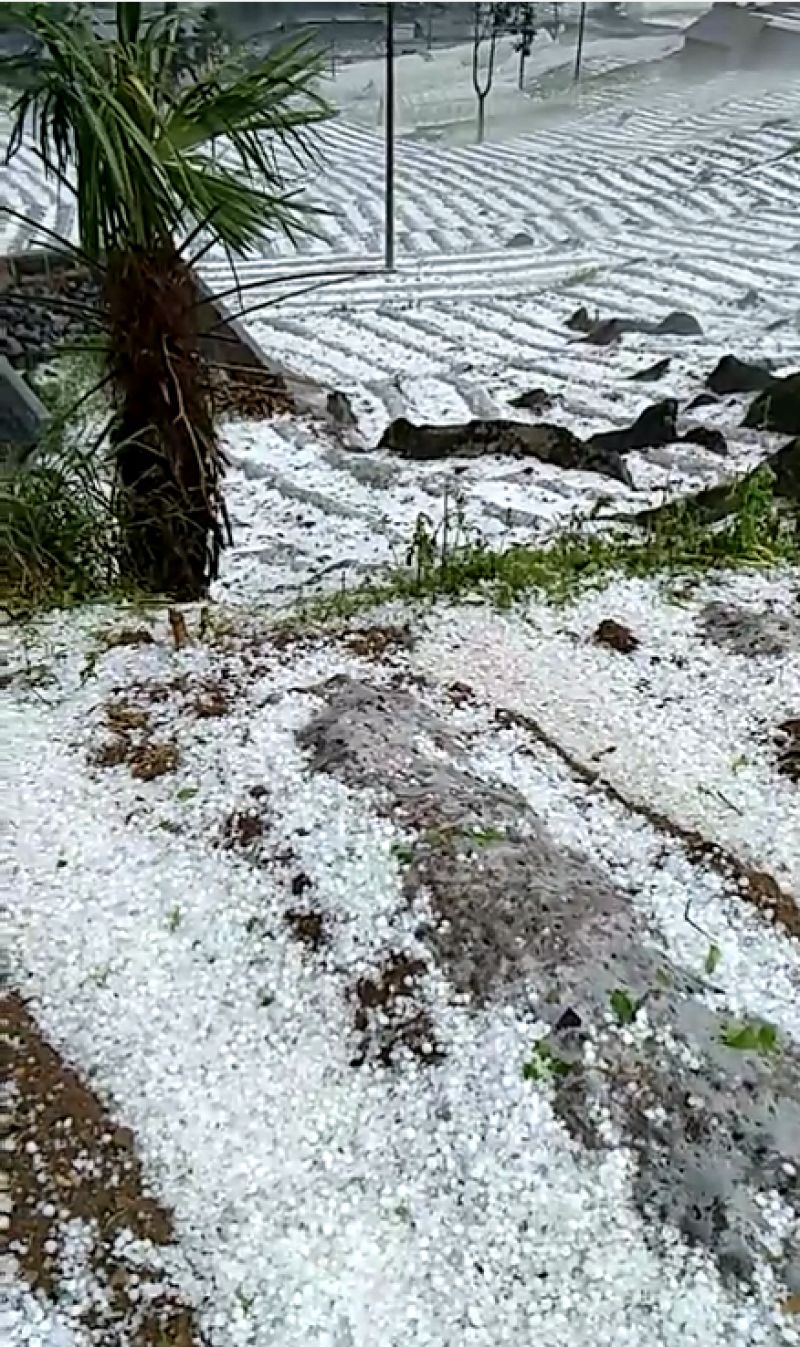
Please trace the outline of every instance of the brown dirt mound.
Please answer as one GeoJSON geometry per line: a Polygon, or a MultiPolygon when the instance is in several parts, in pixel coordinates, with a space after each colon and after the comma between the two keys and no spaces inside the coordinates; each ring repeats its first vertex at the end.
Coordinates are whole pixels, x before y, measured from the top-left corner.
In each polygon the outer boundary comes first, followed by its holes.
{"type": "Polygon", "coordinates": [[[127,1235],[165,1249],[174,1243],[171,1215],[147,1190],[130,1129],[116,1124],[90,1089],[43,1038],[21,999],[13,994],[0,1000],[0,1025],[4,1046],[4,1077],[9,1085],[9,1107],[2,1124],[11,1150],[10,1191],[12,1206],[8,1236],[16,1255],[19,1272],[33,1289],[53,1298],[66,1274],[63,1232],[66,1223],[79,1220],[92,1234],[90,1269],[105,1293],[88,1301],[78,1317],[99,1345],[117,1347],[121,1342],[137,1347],[201,1347],[203,1340],[190,1309],[161,1271],[137,1268],[119,1253],[119,1237],[127,1235]],[[147,1284],[148,1295],[141,1295],[142,1282],[147,1284]]]}

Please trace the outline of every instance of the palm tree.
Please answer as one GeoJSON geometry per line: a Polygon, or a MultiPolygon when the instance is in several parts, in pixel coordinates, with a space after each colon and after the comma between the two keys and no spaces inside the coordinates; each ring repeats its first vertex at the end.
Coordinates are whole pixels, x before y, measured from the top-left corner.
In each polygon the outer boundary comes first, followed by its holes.
{"type": "Polygon", "coordinates": [[[224,462],[214,430],[209,376],[199,331],[199,292],[187,254],[193,240],[221,242],[231,255],[242,255],[269,229],[293,235],[308,226],[310,207],[301,193],[288,187],[284,164],[305,168],[315,157],[314,127],[332,111],[315,90],[321,63],[304,41],[274,51],[249,67],[231,58],[205,66],[200,73],[180,75],[179,18],[171,9],[145,21],[140,4],[117,4],[114,29],[105,33],[91,14],[95,6],[4,5],[3,23],[27,37],[24,54],[0,58],[0,82],[18,89],[7,159],[32,139],[47,174],[76,196],[81,255],[99,277],[108,337],[108,381],[114,389],[116,413],[111,430],[123,524],[120,572],[151,591],[186,598],[201,596],[216,573],[220,550],[227,539],[227,521],[221,491],[224,462]]]}

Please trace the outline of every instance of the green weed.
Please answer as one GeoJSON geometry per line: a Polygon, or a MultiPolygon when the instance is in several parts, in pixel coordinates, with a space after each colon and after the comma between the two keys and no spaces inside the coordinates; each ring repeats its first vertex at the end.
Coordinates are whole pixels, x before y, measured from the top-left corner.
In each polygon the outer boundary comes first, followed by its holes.
{"type": "Polygon", "coordinates": [[[98,444],[98,418],[108,410],[99,395],[87,396],[98,382],[95,362],[72,357],[63,359],[35,381],[38,394],[51,412],[51,420],[34,456],[0,478],[0,600],[11,608],[21,609],[70,604],[111,591],[115,583],[116,522],[113,509],[112,472],[98,444]]]}
{"type": "Polygon", "coordinates": [[[721,960],[722,956],[721,951],[718,945],[710,943],[704,962],[704,969],[707,975],[711,976],[716,970],[721,960]]]}
{"type": "Polygon", "coordinates": [[[486,847],[498,843],[507,841],[507,835],[503,830],[493,827],[487,827],[485,828],[465,829],[463,833],[464,837],[478,847],[486,847]]]}
{"type": "Polygon", "coordinates": [[[610,1008],[618,1024],[622,1027],[632,1024],[643,1004],[642,1000],[635,1000],[624,988],[617,988],[612,991],[609,1000],[610,1008]]]}
{"type": "Polygon", "coordinates": [[[721,1035],[721,1041],[727,1047],[744,1051],[755,1051],[765,1055],[776,1051],[778,1046],[777,1031],[774,1025],[766,1022],[744,1021],[727,1025],[721,1035]]]}
{"type": "Polygon", "coordinates": [[[573,1064],[564,1060],[557,1055],[547,1041],[543,1039],[536,1044],[529,1060],[523,1065],[522,1072],[523,1079],[537,1083],[552,1084],[565,1077],[574,1069],[573,1064]]]}
{"type": "Polygon", "coordinates": [[[800,562],[800,538],[795,519],[775,505],[772,472],[766,468],[731,490],[732,511],[721,519],[709,520],[698,506],[678,504],[656,514],[645,526],[600,534],[583,522],[548,545],[493,547],[464,527],[462,510],[446,512],[442,526],[435,530],[428,516],[419,515],[405,559],[406,565],[387,573],[382,579],[311,601],[297,614],[300,622],[320,623],[349,617],[373,607],[396,600],[425,600],[479,593],[503,608],[532,593],[553,604],[569,602],[585,589],[602,587],[612,577],[663,577],[673,597],[704,572],[717,569],[766,567],[800,562]]]}

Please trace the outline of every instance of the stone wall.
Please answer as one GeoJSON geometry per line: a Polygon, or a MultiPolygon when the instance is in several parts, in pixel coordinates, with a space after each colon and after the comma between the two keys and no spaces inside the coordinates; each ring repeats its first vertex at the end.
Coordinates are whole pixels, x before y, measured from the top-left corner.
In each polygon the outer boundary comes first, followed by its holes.
{"type": "MultiPolygon", "coordinates": [[[[35,250],[0,258],[0,358],[5,357],[13,368],[22,373],[69,347],[79,346],[102,329],[93,325],[90,314],[79,312],[100,305],[97,283],[87,269],[62,253],[45,250],[35,250]]],[[[306,381],[298,382],[288,368],[268,357],[241,322],[230,315],[223,301],[216,300],[202,278],[196,278],[203,300],[199,312],[200,331],[204,334],[203,353],[211,365],[250,375],[259,370],[273,376],[279,385],[290,389],[295,406],[315,408],[321,391],[306,381]]]]}
{"type": "MultiPolygon", "coordinates": [[[[32,251],[0,258],[0,353],[19,369],[50,358],[66,345],[86,338],[93,330],[90,315],[80,315],[79,308],[93,308],[99,304],[98,288],[88,269],[62,254],[45,250],[32,251]]],[[[197,279],[205,300],[200,310],[201,331],[208,334],[204,345],[210,362],[255,368],[267,365],[264,354],[239,322],[229,317],[222,303],[215,301],[204,282],[197,279]]]]}

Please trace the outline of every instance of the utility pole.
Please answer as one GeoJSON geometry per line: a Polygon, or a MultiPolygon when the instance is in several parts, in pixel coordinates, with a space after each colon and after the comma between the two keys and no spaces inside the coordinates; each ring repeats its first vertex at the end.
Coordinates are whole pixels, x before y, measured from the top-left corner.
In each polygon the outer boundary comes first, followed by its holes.
{"type": "Polygon", "coordinates": [[[582,1],[580,8],[576,57],[574,76],[574,81],[577,83],[580,77],[581,62],[582,58],[586,12],[587,7],[586,0],[582,1]]]}
{"type": "Polygon", "coordinates": [[[477,143],[483,143],[485,128],[485,107],[486,99],[492,87],[500,12],[494,4],[490,4],[485,7],[480,3],[475,3],[474,10],[472,56],[472,80],[478,103],[477,143]],[[480,53],[481,43],[488,39],[488,58],[485,71],[481,75],[480,66],[480,53]]]}
{"type": "Polygon", "coordinates": [[[395,264],[394,215],[394,152],[395,148],[394,63],[394,4],[390,2],[386,4],[386,59],[384,112],[385,116],[385,268],[392,272],[395,264]]]}

